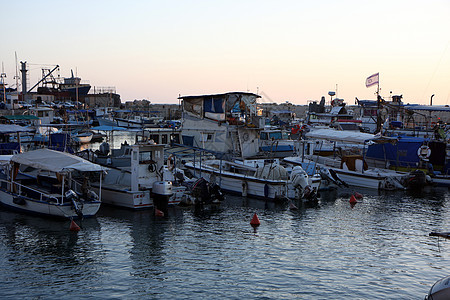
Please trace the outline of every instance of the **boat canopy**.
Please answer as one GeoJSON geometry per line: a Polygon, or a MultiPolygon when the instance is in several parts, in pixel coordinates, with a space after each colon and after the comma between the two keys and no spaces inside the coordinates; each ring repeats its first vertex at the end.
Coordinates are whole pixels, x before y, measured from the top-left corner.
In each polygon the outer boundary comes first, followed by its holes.
{"type": "Polygon", "coordinates": [[[0,124],[0,134],[4,134],[22,132],[29,132],[34,131],[34,129],[29,127],[25,127],[17,125],[4,124],[0,124]]]}
{"type": "Polygon", "coordinates": [[[38,120],[39,118],[39,117],[32,115],[5,115],[0,117],[1,119],[12,120],[38,120]]]}
{"type": "Polygon", "coordinates": [[[31,151],[18,154],[12,156],[11,161],[17,163],[27,165],[37,169],[47,170],[58,173],[66,173],[75,170],[83,172],[88,172],[105,171],[109,169],[93,163],[71,154],[63,152],[47,149],[40,149],[31,151]]]}
{"type": "Polygon", "coordinates": [[[130,130],[124,127],[114,126],[101,125],[101,126],[92,127],[91,129],[93,130],[104,131],[125,131],[130,130]]]}

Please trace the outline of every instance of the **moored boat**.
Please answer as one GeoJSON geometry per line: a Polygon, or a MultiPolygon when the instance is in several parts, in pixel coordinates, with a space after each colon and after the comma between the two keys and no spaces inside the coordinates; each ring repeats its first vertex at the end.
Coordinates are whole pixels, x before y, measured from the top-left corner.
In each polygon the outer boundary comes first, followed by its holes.
{"type": "Polygon", "coordinates": [[[194,161],[186,163],[185,166],[195,177],[202,177],[210,182],[217,183],[223,191],[244,196],[275,201],[289,199],[307,200],[314,197],[318,191],[321,179],[319,175],[312,176],[308,176],[302,168],[298,167],[296,171],[289,174],[286,169],[277,163],[273,162],[264,163],[264,160],[257,160],[242,162],[237,161],[233,162],[224,160],[208,160],[206,161],[194,161]]]}
{"type": "Polygon", "coordinates": [[[75,219],[94,216],[100,208],[101,189],[96,193],[90,188],[89,183],[90,178],[97,177],[100,183],[102,179],[102,175],[106,168],[70,154],[48,149],[39,149],[11,156],[4,160],[0,181],[0,203],[10,209],[22,212],[50,217],[75,219]]]}

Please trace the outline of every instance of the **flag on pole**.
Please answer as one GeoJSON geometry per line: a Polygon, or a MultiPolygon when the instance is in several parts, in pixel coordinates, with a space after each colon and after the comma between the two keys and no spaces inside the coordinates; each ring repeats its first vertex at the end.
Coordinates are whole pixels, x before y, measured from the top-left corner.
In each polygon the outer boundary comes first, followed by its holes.
{"type": "Polygon", "coordinates": [[[370,76],[366,79],[366,87],[369,87],[375,84],[378,84],[379,82],[379,73],[375,73],[377,74],[374,74],[370,76]]]}

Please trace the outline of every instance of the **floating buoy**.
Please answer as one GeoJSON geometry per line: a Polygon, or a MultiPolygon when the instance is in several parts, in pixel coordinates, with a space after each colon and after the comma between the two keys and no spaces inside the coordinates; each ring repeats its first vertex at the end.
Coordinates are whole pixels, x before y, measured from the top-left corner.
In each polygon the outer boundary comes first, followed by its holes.
{"type": "Polygon", "coordinates": [[[356,199],[362,199],[363,197],[363,195],[357,192],[353,192],[355,193],[353,194],[356,199]]]}
{"type": "Polygon", "coordinates": [[[291,202],[289,206],[289,209],[292,210],[298,210],[298,208],[291,202]]]}
{"type": "Polygon", "coordinates": [[[155,216],[160,217],[164,217],[164,212],[156,208],[155,209],[155,216]]]}
{"type": "Polygon", "coordinates": [[[80,231],[81,228],[72,220],[71,219],[70,230],[71,231],[76,231],[74,232],[80,231]]]}
{"type": "Polygon", "coordinates": [[[252,227],[256,228],[257,227],[260,225],[260,222],[258,217],[256,213],[255,213],[250,223],[252,227]]]}
{"type": "Polygon", "coordinates": [[[356,205],[357,201],[354,195],[351,195],[350,200],[349,199],[350,204],[354,205],[355,203],[356,205]]]}

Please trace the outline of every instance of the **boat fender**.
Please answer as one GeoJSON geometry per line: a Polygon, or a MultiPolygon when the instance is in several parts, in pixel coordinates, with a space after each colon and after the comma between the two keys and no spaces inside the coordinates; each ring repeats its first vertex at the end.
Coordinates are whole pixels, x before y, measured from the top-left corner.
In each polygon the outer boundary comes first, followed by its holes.
{"type": "Polygon", "coordinates": [[[17,204],[18,205],[25,205],[27,204],[25,200],[26,199],[24,199],[20,197],[13,197],[13,203],[17,204]]]}
{"type": "Polygon", "coordinates": [[[417,154],[418,155],[420,159],[424,160],[428,160],[431,154],[431,150],[428,146],[424,145],[423,145],[418,149],[417,154]]]}
{"type": "Polygon", "coordinates": [[[264,186],[264,196],[266,199],[269,195],[269,186],[270,185],[266,184],[264,186]]]}
{"type": "Polygon", "coordinates": [[[156,163],[152,162],[148,165],[148,171],[152,173],[156,171],[156,163]]]}
{"type": "Polygon", "coordinates": [[[167,160],[167,167],[169,171],[172,171],[174,168],[174,158],[172,154],[170,155],[169,156],[167,160]]]}
{"type": "Polygon", "coordinates": [[[248,183],[246,181],[242,181],[242,195],[243,197],[247,197],[248,193],[248,183]]]}

